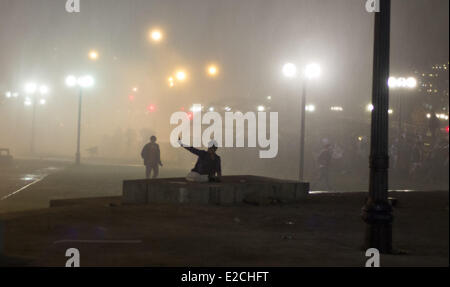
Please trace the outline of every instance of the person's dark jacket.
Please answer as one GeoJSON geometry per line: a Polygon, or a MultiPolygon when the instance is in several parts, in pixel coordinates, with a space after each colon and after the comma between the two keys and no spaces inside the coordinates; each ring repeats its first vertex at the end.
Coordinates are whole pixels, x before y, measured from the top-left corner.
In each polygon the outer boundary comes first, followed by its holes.
{"type": "Polygon", "coordinates": [[[212,159],[211,156],[208,152],[203,150],[199,150],[193,147],[183,147],[192,153],[198,156],[198,159],[196,163],[194,168],[190,171],[196,172],[202,175],[209,175],[207,176],[213,177],[217,174],[221,174],[221,161],[220,157],[216,153],[212,159]]]}
{"type": "Polygon", "coordinates": [[[161,164],[160,155],[160,149],[158,144],[154,143],[147,143],[143,148],[141,154],[141,156],[144,160],[144,165],[148,166],[152,166],[156,165],[161,164]]]}

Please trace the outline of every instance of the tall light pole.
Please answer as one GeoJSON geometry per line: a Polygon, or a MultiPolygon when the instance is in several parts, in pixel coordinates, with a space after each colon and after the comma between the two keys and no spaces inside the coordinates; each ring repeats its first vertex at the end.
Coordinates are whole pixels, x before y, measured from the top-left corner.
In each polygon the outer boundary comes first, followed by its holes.
{"type": "Polygon", "coordinates": [[[371,130],[370,171],[369,194],[365,205],[362,209],[362,217],[366,224],[365,249],[376,248],[382,253],[392,253],[392,223],[393,219],[392,208],[388,200],[388,170],[389,166],[388,145],[388,126],[389,92],[388,82],[389,76],[390,46],[390,14],[391,0],[380,0],[380,12],[375,13],[374,47],[372,101],[373,108],[372,113],[371,130]]]}
{"type": "Polygon", "coordinates": [[[24,104],[27,106],[32,106],[33,108],[32,121],[32,126],[30,146],[30,151],[31,155],[35,155],[35,131],[36,111],[37,102],[36,99],[36,95],[38,94],[42,97],[39,100],[39,104],[43,105],[47,102],[46,101],[43,97],[44,96],[48,93],[48,87],[45,85],[39,85],[35,83],[30,82],[25,85],[25,92],[28,96],[25,100],[24,104]]]}
{"type": "Polygon", "coordinates": [[[76,165],[79,165],[81,161],[80,143],[81,141],[81,124],[82,106],[83,88],[88,88],[94,85],[94,78],[88,75],[87,76],[83,76],[78,78],[74,76],[68,76],[66,79],[66,85],[69,87],[73,87],[78,86],[79,88],[79,96],[78,115],[77,138],[77,148],[75,157],[75,161],[76,165]]]}
{"type": "MultiPolygon", "coordinates": [[[[320,76],[321,70],[320,65],[313,63],[306,66],[302,80],[301,109],[300,144],[300,149],[299,172],[299,180],[302,181],[304,180],[304,157],[305,135],[306,109],[307,80],[318,78],[320,76]]],[[[286,77],[291,78],[296,77],[297,73],[297,69],[295,65],[291,63],[286,63],[283,68],[283,73],[286,77]]]]}

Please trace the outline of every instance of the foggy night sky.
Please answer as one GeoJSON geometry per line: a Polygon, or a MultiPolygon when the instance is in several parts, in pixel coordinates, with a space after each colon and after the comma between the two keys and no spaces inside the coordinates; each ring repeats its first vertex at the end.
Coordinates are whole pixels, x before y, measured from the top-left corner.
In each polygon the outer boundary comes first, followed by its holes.
{"type": "MultiPolygon", "coordinates": [[[[75,137],[76,91],[65,88],[64,79],[67,74],[91,73],[96,79],[96,86],[85,94],[84,118],[85,146],[98,144],[103,133],[112,133],[117,127],[126,128],[131,125],[137,128],[162,123],[155,129],[167,142],[169,130],[169,115],[181,107],[188,107],[194,103],[242,106],[247,110],[265,103],[266,96],[273,96],[273,108],[280,112],[280,116],[297,118],[298,96],[298,85],[284,78],[280,72],[284,62],[293,62],[300,67],[312,61],[321,63],[323,74],[319,81],[310,85],[309,102],[324,106],[342,105],[348,113],[359,113],[370,100],[373,47],[373,15],[364,11],[365,0],[131,0],[81,0],[81,13],[68,14],[65,10],[65,0],[0,0],[0,91],[15,90],[22,92],[23,84],[30,80],[43,81],[52,88],[45,111],[40,111],[41,145],[49,143],[48,138],[59,136],[59,144],[72,146],[75,137]],[[185,84],[169,89],[166,80],[179,66],[188,70],[189,78],[185,84]],[[144,115],[147,104],[156,104],[158,112],[153,119],[131,121],[130,110],[144,115]],[[153,27],[160,27],[166,36],[162,44],[155,45],[148,40],[148,30],[153,27]],[[211,62],[219,63],[220,76],[212,81],[205,74],[205,66],[211,62]],[[129,103],[128,96],[133,85],[141,89],[134,103],[129,103]],[[96,62],[88,61],[87,54],[90,49],[98,50],[101,58],[96,62]]],[[[431,65],[448,62],[449,38],[448,0],[392,0],[391,75],[412,75],[414,69],[428,69],[431,65]]],[[[18,129],[29,129],[29,117],[21,106],[19,110],[24,116],[14,127],[1,125],[2,137],[6,137],[18,129]]]]}

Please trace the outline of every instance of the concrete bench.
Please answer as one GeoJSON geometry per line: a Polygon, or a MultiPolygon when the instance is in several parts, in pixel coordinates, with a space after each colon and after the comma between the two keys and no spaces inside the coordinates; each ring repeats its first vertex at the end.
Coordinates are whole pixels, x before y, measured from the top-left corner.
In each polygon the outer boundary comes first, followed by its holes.
{"type": "Polygon", "coordinates": [[[309,192],[309,183],[254,176],[224,176],[221,183],[198,183],[188,182],[183,178],[150,179],[146,180],[127,180],[123,182],[123,193],[122,204],[172,203],[184,204],[186,203],[203,204],[230,205],[244,202],[262,205],[275,201],[288,202],[295,202],[306,198],[309,192]]]}

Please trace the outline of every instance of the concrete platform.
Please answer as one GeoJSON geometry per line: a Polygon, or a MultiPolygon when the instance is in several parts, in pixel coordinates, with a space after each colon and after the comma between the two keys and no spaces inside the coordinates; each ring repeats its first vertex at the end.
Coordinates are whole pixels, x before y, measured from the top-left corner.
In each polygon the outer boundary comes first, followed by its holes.
{"type": "Polygon", "coordinates": [[[189,203],[200,204],[230,205],[242,203],[247,203],[259,205],[269,204],[273,202],[294,202],[302,200],[306,198],[309,192],[309,183],[276,179],[264,177],[252,176],[224,176],[221,183],[196,183],[188,182],[183,178],[152,179],[144,180],[127,180],[123,182],[123,193],[122,204],[172,203],[183,204],[189,203]]]}

